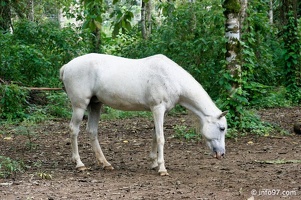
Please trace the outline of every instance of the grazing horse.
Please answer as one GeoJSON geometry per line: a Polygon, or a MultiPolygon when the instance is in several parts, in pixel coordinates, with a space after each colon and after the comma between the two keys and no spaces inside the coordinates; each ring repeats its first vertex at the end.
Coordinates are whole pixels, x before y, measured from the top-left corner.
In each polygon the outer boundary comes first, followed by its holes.
{"type": "Polygon", "coordinates": [[[78,145],[77,140],[79,129],[85,110],[88,110],[88,119],[87,130],[90,135],[92,148],[94,150],[97,161],[106,169],[114,169],[106,159],[101,149],[98,139],[98,122],[100,118],[101,106],[104,104],[116,109],[130,111],[151,111],[153,115],[155,127],[150,155],[152,162],[151,168],[158,168],[159,175],[168,175],[165,165],[164,158],[164,145],[165,141],[163,131],[164,115],[177,104],[181,105],[192,111],[197,117],[200,124],[200,130],[213,154],[213,156],[219,159],[225,154],[225,136],[227,129],[226,113],[218,109],[207,93],[199,83],[186,71],[170,59],[163,55],[156,55],[141,59],[130,59],[108,55],[98,54],[92,53],[75,58],[60,69],[60,78],[63,82],[68,96],[71,102],[73,112],[70,124],[71,134],[72,158],[76,163],[76,168],[80,170],[85,169],[78,152],[78,145]]]}

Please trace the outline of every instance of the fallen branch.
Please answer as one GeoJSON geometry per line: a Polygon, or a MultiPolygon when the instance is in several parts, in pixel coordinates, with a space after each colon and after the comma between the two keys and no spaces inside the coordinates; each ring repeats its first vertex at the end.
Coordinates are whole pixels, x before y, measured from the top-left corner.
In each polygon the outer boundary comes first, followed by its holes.
{"type": "Polygon", "coordinates": [[[32,90],[36,90],[34,91],[38,90],[47,91],[51,91],[56,90],[54,91],[63,90],[63,88],[52,88],[38,87],[30,87],[27,89],[32,90]]]}

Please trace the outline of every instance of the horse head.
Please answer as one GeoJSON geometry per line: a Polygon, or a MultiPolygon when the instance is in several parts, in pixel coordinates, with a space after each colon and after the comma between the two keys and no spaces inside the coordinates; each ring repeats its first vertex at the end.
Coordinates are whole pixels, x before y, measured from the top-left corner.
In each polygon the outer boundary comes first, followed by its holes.
{"type": "Polygon", "coordinates": [[[225,137],[227,130],[227,122],[225,116],[228,112],[229,111],[225,111],[223,112],[217,116],[206,116],[205,122],[203,124],[201,131],[202,134],[205,138],[208,146],[212,152],[214,157],[218,158],[219,159],[224,156],[225,152],[225,137]]]}

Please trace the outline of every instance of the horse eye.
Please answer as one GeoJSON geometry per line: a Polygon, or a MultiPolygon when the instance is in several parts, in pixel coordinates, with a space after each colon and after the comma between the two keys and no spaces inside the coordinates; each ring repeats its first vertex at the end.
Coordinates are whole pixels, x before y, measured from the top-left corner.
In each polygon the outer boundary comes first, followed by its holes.
{"type": "Polygon", "coordinates": [[[220,131],[222,131],[222,133],[225,129],[225,127],[220,127],[220,131]]]}

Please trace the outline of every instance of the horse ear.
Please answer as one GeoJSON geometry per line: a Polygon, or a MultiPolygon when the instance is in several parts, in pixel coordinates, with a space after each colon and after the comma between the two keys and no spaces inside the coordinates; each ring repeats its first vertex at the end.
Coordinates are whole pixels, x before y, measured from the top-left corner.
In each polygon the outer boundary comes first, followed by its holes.
{"type": "Polygon", "coordinates": [[[223,111],[218,117],[218,119],[220,119],[225,116],[228,112],[229,111],[223,111]]]}

